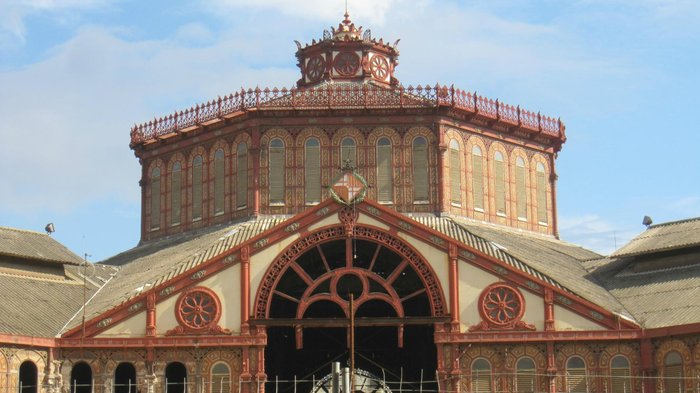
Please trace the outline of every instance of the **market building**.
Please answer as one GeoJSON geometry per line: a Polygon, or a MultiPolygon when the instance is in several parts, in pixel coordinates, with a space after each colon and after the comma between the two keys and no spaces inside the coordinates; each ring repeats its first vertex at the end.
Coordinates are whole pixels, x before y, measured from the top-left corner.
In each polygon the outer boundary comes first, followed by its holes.
{"type": "Polygon", "coordinates": [[[347,14],[340,24],[307,45],[296,44],[301,77],[293,89],[246,89],[132,128],[130,145],[141,164],[142,213],[140,245],[97,264],[88,264],[45,234],[0,228],[0,291],[4,299],[0,333],[0,392],[113,392],[117,393],[196,392],[329,391],[330,362],[338,361],[358,369],[356,391],[438,390],[444,392],[700,392],[700,308],[693,299],[700,287],[700,219],[654,225],[608,257],[558,239],[555,160],[567,138],[561,120],[446,85],[405,86],[397,79],[398,47],[356,27],[347,14]]]}

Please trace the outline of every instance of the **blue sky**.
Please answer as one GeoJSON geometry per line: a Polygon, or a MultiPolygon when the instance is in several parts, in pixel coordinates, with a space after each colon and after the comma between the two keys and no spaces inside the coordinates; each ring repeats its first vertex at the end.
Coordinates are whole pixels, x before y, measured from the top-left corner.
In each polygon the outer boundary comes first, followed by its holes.
{"type": "MultiPolygon", "coordinates": [[[[345,0],[284,1],[280,0],[145,1],[139,0],[0,0],[0,225],[41,231],[47,222],[55,223],[55,238],[80,255],[96,262],[138,244],[140,211],[139,164],[128,146],[130,126],[250,86],[291,86],[298,78],[294,39],[307,43],[341,21],[345,0]]],[[[568,140],[558,158],[558,207],[562,239],[608,254],[643,230],[642,217],[649,214],[656,223],[700,216],[700,127],[697,122],[700,85],[700,2],[692,0],[466,1],[407,0],[349,0],[352,21],[391,42],[400,38],[401,59],[396,75],[403,84],[449,84],[562,119],[566,123],[568,140]]]]}

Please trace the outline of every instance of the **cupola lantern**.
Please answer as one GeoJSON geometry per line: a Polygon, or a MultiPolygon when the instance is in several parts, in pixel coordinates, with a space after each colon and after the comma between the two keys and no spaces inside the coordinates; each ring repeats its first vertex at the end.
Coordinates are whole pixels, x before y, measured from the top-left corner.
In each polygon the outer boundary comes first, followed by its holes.
{"type": "Polygon", "coordinates": [[[386,43],[381,39],[377,40],[372,39],[370,30],[363,31],[362,27],[356,27],[346,11],[343,19],[336,28],[324,31],[323,37],[320,41],[313,40],[311,44],[304,47],[296,40],[298,50],[296,54],[301,72],[301,79],[296,83],[300,87],[307,87],[329,82],[369,82],[387,85],[398,85],[398,81],[394,76],[394,71],[398,63],[399,52],[396,47],[398,40],[392,45],[386,43]]]}

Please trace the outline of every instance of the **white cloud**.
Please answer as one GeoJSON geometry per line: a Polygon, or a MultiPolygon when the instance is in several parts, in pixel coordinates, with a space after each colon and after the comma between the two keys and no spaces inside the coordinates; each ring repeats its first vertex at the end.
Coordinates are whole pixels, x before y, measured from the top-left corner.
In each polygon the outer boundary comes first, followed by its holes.
{"type": "MultiPolygon", "coordinates": [[[[292,16],[315,20],[324,20],[341,21],[345,8],[345,0],[309,0],[299,1],[277,0],[217,0],[204,2],[206,6],[216,9],[227,8],[250,8],[271,9],[292,16]]],[[[383,25],[390,11],[405,6],[416,7],[426,3],[426,0],[351,0],[348,5],[348,12],[356,25],[368,24],[383,25]]]]}
{"type": "Polygon", "coordinates": [[[44,14],[63,15],[67,12],[89,9],[105,6],[115,0],[4,0],[0,2],[0,38],[4,33],[8,33],[23,42],[25,38],[26,30],[24,19],[29,16],[37,14],[44,14]]]}
{"type": "Polygon", "coordinates": [[[0,169],[0,204],[2,210],[17,213],[39,207],[64,211],[108,195],[137,203],[139,195],[137,182],[140,177],[138,161],[128,149],[130,126],[136,122],[140,122],[181,109],[200,101],[233,91],[238,86],[267,81],[274,83],[295,80],[297,71],[290,69],[256,68],[246,64],[247,57],[230,56],[249,44],[265,50],[265,42],[255,43],[250,37],[219,42],[206,47],[192,48],[168,40],[131,42],[118,39],[111,31],[98,28],[86,28],[70,41],[55,49],[48,59],[19,70],[0,72],[0,118],[4,119],[0,131],[0,169]]]}
{"type": "Polygon", "coordinates": [[[595,214],[586,214],[588,215],[574,216],[559,215],[559,229],[562,239],[606,255],[611,253],[622,246],[627,243],[641,231],[636,232],[631,228],[622,228],[595,214]]]}

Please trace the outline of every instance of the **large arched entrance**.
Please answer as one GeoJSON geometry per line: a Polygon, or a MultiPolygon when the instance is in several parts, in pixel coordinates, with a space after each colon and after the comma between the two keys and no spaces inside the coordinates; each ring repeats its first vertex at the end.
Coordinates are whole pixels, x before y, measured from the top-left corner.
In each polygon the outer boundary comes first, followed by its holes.
{"type": "Polygon", "coordinates": [[[278,390],[292,390],[293,384],[284,381],[297,380],[297,391],[311,391],[312,382],[330,373],[330,362],[339,361],[344,367],[349,363],[350,331],[348,327],[352,296],[356,327],[354,331],[355,367],[386,378],[387,382],[404,380],[403,389],[409,388],[421,379],[434,380],[437,367],[437,358],[433,335],[433,325],[445,319],[444,297],[441,288],[430,267],[415,250],[399,238],[379,229],[359,226],[352,228],[350,237],[347,226],[337,226],[310,234],[287,248],[273,263],[269,269],[256,299],[256,322],[267,326],[268,343],[265,353],[266,372],[270,381],[276,381],[278,390]]]}

